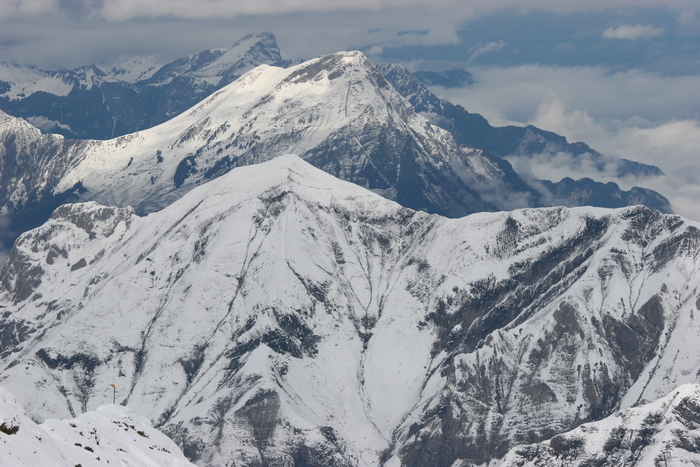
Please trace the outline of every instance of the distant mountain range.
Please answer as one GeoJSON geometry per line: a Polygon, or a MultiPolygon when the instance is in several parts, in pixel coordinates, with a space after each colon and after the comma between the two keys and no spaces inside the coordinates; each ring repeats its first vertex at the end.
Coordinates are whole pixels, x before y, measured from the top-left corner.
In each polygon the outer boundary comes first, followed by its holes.
{"type": "MultiPolygon", "coordinates": [[[[2,105],[23,109],[29,121],[0,111],[0,235],[12,251],[0,274],[0,383],[17,396],[29,416],[0,388],[0,455],[3,465],[46,464],[53,457],[69,467],[123,464],[189,465],[162,432],[170,436],[189,460],[201,466],[392,467],[512,467],[700,465],[700,402],[698,349],[690,344],[700,331],[700,224],[671,214],[668,201],[654,191],[585,179],[541,180],[516,172],[506,158],[561,151],[638,178],[662,174],[656,167],[604,156],[585,145],[533,127],[492,127],[484,118],[432,95],[421,81],[442,79],[385,63],[376,68],[361,52],[339,52],[300,63],[283,62],[272,34],[250,35],[229,49],[216,49],[160,66],[157,58],[123,59],[108,66],[53,72],[13,64],[0,66],[2,105]],[[41,126],[67,133],[100,131],[109,136],[89,139],[41,133],[41,126]],[[160,433],[120,406],[90,411],[113,400],[151,420],[160,433]],[[30,419],[73,417],[37,426],[30,419]],[[68,112],[61,114],[40,111],[45,103],[68,112]]],[[[444,79],[468,79],[463,73],[441,74],[444,79]]]]}
{"type": "MultiPolygon", "coordinates": [[[[481,115],[467,112],[463,107],[438,98],[426,88],[424,75],[410,72],[400,65],[385,63],[380,65],[379,69],[398,92],[412,104],[417,112],[421,113],[434,124],[451,132],[459,142],[468,146],[483,149],[502,157],[512,156],[527,157],[547,153],[563,152],[575,157],[585,155],[589,156],[599,171],[609,170],[610,164],[615,164],[618,177],[633,175],[639,177],[662,175],[662,171],[657,167],[624,159],[615,159],[597,152],[582,142],[569,143],[565,137],[532,126],[520,127],[516,126],[494,127],[481,115]]],[[[442,85],[427,81],[431,85],[442,85]]]]}
{"type": "MultiPolygon", "coordinates": [[[[612,208],[639,203],[664,212],[671,211],[667,200],[654,191],[636,188],[626,193],[613,184],[567,180],[554,184],[521,178],[506,160],[490,152],[461,145],[451,133],[436,126],[414,108],[360,52],[346,52],[326,56],[286,68],[264,65],[257,67],[178,116],[159,126],[110,140],[70,140],[56,135],[44,134],[24,121],[0,112],[0,204],[10,223],[4,239],[9,244],[17,234],[42,223],[58,205],[71,200],[93,200],[112,206],[133,206],[140,215],[163,209],[195,186],[237,167],[265,161],[282,154],[294,153],[331,174],[365,187],[410,208],[457,218],[475,212],[542,206],[596,204],[612,208]]],[[[192,59],[153,74],[150,82],[173,83],[171,70],[192,70],[192,59]]],[[[206,72],[219,73],[219,65],[206,72]]]]}
{"type": "MultiPolygon", "coordinates": [[[[122,59],[108,65],[85,67],[70,71],[46,71],[10,63],[0,63],[0,108],[11,115],[24,118],[44,131],[82,139],[109,139],[149,128],[180,114],[258,65],[290,66],[293,62],[283,60],[274,36],[268,33],[247,36],[228,49],[212,49],[160,66],[156,57],[122,59]]],[[[434,96],[424,85],[459,86],[468,84],[472,78],[465,70],[411,73],[397,65],[383,64],[378,68],[395,90],[408,100],[415,110],[434,124],[450,132],[459,144],[476,149],[503,175],[499,177],[520,194],[501,193],[501,187],[493,187],[494,196],[481,196],[493,202],[464,209],[413,203],[408,206],[454,216],[481,210],[506,209],[510,207],[557,205],[591,205],[609,207],[642,204],[666,213],[672,210],[667,200],[655,192],[636,187],[627,193],[614,185],[598,183],[588,179],[579,183],[574,163],[570,180],[541,183],[526,175],[518,175],[503,158],[508,156],[527,157],[564,152],[575,158],[591,160],[601,173],[615,166],[619,178],[632,175],[640,179],[663,174],[657,167],[605,156],[582,143],[568,143],[564,137],[533,127],[493,127],[482,117],[434,96]]]]}
{"type": "Polygon", "coordinates": [[[289,64],[282,60],[274,36],[269,33],[245,36],[228,49],[215,49],[179,59],[159,67],[155,57],[123,60],[102,67],[93,65],[72,70],[49,71],[8,62],[0,62],[0,109],[14,116],[25,118],[46,132],[61,134],[69,138],[92,139],[109,139],[142,130],[164,122],[186,110],[251,69],[261,64],[282,65],[289,64]]]}
{"type": "MultiPolygon", "coordinates": [[[[141,218],[130,208],[105,207],[94,203],[62,205],[44,225],[20,236],[0,277],[0,383],[16,394],[32,418],[65,417],[112,401],[111,383],[123,384],[116,401],[151,419],[159,429],[173,438],[190,460],[201,466],[243,465],[448,467],[458,465],[622,465],[629,456],[651,462],[663,453],[669,465],[698,462],[700,407],[696,388],[675,389],[695,379],[700,369],[697,347],[689,344],[700,332],[700,224],[663,214],[639,206],[617,209],[556,207],[476,214],[455,220],[411,210],[317,169],[295,156],[281,156],[263,163],[238,168],[192,190],[160,211],[141,218]],[[652,406],[614,413],[671,394],[652,406]]],[[[294,74],[293,80],[316,86],[310,63],[290,71],[257,71],[294,74]]],[[[331,57],[355,65],[360,55],[340,54],[331,57]]],[[[294,88],[278,88],[286,98],[294,88]]]]}

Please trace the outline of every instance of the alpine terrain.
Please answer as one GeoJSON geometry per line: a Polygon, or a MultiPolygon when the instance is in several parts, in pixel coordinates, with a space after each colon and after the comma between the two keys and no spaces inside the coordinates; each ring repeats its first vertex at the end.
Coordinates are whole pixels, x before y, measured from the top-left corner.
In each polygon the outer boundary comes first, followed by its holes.
{"type": "MultiPolygon", "coordinates": [[[[410,73],[406,68],[396,64],[382,63],[378,68],[392,84],[399,93],[408,99],[418,112],[425,116],[434,124],[450,131],[460,143],[473,147],[484,149],[502,157],[531,157],[545,153],[553,155],[559,152],[567,153],[577,158],[587,158],[599,172],[610,171],[612,167],[620,178],[630,175],[641,177],[663,175],[662,171],[657,167],[625,159],[615,158],[601,154],[582,142],[569,143],[565,137],[530,125],[523,127],[514,126],[494,127],[482,115],[468,112],[461,106],[453,104],[432,94],[426,87],[434,85],[449,87],[447,83],[428,79],[425,72],[410,73]]],[[[464,70],[449,70],[454,73],[464,70]]]]}
{"type": "MultiPolygon", "coordinates": [[[[409,208],[458,218],[470,213],[562,204],[559,194],[542,183],[533,184],[520,177],[507,161],[488,152],[460,145],[449,132],[431,124],[410,105],[360,52],[339,52],[286,68],[260,65],[182,114],[157,127],[104,141],[66,139],[58,135],[44,134],[25,121],[0,112],[0,205],[10,221],[5,241],[9,243],[18,234],[47,220],[52,210],[67,201],[88,200],[119,207],[133,206],[139,215],[162,209],[196,186],[221,175],[235,167],[262,162],[282,154],[293,153],[333,175],[366,187],[409,208]]],[[[598,200],[616,207],[641,203],[662,211],[671,211],[668,201],[657,193],[637,187],[625,193],[611,183],[596,200],[590,192],[602,189],[593,182],[584,189],[575,184],[566,196],[564,204],[585,204],[598,200]]],[[[160,80],[162,69],[151,78],[160,80]]]]}
{"type": "MultiPolygon", "coordinates": [[[[193,189],[161,210],[140,218],[131,207],[106,207],[93,202],[60,206],[46,224],[19,237],[1,274],[0,383],[15,394],[33,419],[74,416],[112,401],[111,384],[121,384],[116,401],[151,420],[199,466],[294,466],[442,466],[484,464],[516,456],[524,464],[547,452],[559,456],[588,455],[601,444],[615,454],[641,436],[646,444],[676,439],[675,452],[696,463],[697,390],[677,387],[697,381],[700,362],[693,340],[700,330],[700,224],[638,206],[618,209],[557,207],[474,214],[456,220],[408,209],[356,185],[336,179],[293,155],[233,170],[193,189]],[[597,436],[580,442],[577,434],[554,436],[574,429],[597,436]],[[647,409],[624,410],[671,394],[647,409]],[[588,425],[623,410],[602,425],[588,425]],[[548,445],[514,448],[550,439],[548,445]]],[[[311,73],[308,68],[328,59],[340,64],[359,63],[360,55],[342,53],[290,70],[262,67],[183,117],[208,110],[225,93],[240,93],[245,103],[247,79],[271,85],[260,107],[242,107],[231,116],[245,115],[251,125],[260,124],[258,145],[273,140],[277,114],[257,114],[276,101],[292,105],[295,86],[333,86],[330,74],[311,73]]],[[[94,153],[72,165],[64,184],[101,180],[116,199],[138,201],[139,192],[117,191],[116,179],[139,181],[159,164],[142,133],[117,142],[134,162],[98,168],[103,143],[85,142],[94,153]],[[143,152],[126,152],[133,144],[143,152]]],[[[215,134],[195,127],[183,146],[212,141],[196,159],[199,169],[217,149],[215,134]]],[[[330,102],[353,116],[362,93],[347,82],[341,88],[357,98],[330,102]]],[[[250,140],[238,140],[239,158],[262,154],[250,140]]],[[[312,109],[286,118],[315,118],[312,109]]],[[[339,173],[351,174],[353,165],[336,165],[339,173]]],[[[163,163],[174,158],[163,150],[163,163]]],[[[292,147],[306,148],[301,138],[292,147]]]]}
{"type": "Polygon", "coordinates": [[[112,63],[82,67],[74,70],[43,70],[35,67],[0,61],[0,109],[12,115],[24,118],[46,132],[57,133],[73,138],[108,139],[151,127],[166,121],[186,110],[258,65],[267,64],[285,66],[292,63],[282,60],[274,35],[267,33],[247,35],[231,47],[207,50],[195,55],[184,57],[162,66],[157,57],[121,58],[112,63]]]}
{"type": "Polygon", "coordinates": [[[179,448],[168,438],[150,425],[149,421],[120,406],[115,405],[103,406],[94,411],[87,412],[74,419],[50,420],[38,425],[28,417],[12,395],[6,390],[0,387],[0,463],[5,467],[23,466],[90,467],[110,465],[153,467],[195,467],[183,455],[179,448]]]}
{"type": "Polygon", "coordinates": [[[640,466],[694,466],[700,464],[700,385],[688,384],[680,387],[667,396],[651,403],[621,411],[601,421],[584,424],[568,433],[556,435],[549,440],[530,446],[524,446],[513,449],[503,460],[494,462],[492,466],[543,466],[550,467],[561,466],[576,467],[591,466],[608,467],[625,465],[640,466]]]}

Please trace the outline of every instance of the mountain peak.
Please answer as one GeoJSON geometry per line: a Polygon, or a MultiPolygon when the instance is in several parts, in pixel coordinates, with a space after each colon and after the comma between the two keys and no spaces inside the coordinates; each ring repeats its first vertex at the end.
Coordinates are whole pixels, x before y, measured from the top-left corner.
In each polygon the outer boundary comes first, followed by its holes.
{"type": "Polygon", "coordinates": [[[278,46],[275,35],[270,32],[262,32],[260,33],[253,33],[247,35],[235,42],[232,48],[246,46],[250,47],[250,44],[260,44],[266,47],[273,48],[278,48],[278,46]]]}
{"type": "Polygon", "coordinates": [[[348,83],[348,86],[360,82],[367,77],[379,88],[386,88],[390,86],[384,77],[362,52],[358,51],[344,51],[330,54],[308,61],[296,67],[295,71],[288,76],[284,81],[299,83],[313,80],[318,81],[326,78],[330,81],[345,75],[345,79],[348,83]]]}
{"type": "Polygon", "coordinates": [[[362,188],[336,179],[290,154],[263,163],[237,168],[192,190],[159,212],[136,218],[131,211],[88,204],[63,207],[46,224],[21,236],[2,275],[0,301],[8,334],[0,343],[5,387],[15,391],[34,417],[59,416],[111,402],[110,383],[124,384],[120,402],[150,418],[182,446],[191,460],[202,465],[253,464],[311,451],[318,465],[351,466],[363,457],[368,464],[408,466],[482,464],[517,444],[546,437],[615,412],[624,398],[633,401],[664,395],[699,369],[689,337],[699,334],[696,308],[700,235],[697,224],[637,207],[614,211],[598,208],[553,208],[477,214],[453,220],[405,209],[362,188]],[[658,366],[669,371],[643,373],[658,366]]]}

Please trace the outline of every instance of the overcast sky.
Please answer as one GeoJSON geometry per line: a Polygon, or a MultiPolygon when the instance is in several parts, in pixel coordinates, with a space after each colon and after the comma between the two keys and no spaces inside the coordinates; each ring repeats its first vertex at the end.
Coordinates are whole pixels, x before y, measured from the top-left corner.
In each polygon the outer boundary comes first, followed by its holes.
{"type": "MultiPolygon", "coordinates": [[[[437,94],[485,116],[494,124],[533,124],[586,143],[604,153],[658,165],[667,173],[666,178],[642,181],[671,199],[677,212],[700,221],[700,171],[698,161],[700,142],[700,0],[685,0],[451,0],[0,0],[0,60],[11,60],[47,68],[70,68],[112,60],[120,55],[157,55],[165,62],[210,48],[230,46],[247,33],[269,31],[276,35],[284,58],[308,58],[340,50],[362,49],[375,63],[389,61],[403,64],[414,70],[466,69],[474,75],[476,83],[463,89],[433,89],[437,94]]],[[[544,157],[533,162],[513,161],[519,168],[555,180],[567,171],[565,158],[544,157]]]]}

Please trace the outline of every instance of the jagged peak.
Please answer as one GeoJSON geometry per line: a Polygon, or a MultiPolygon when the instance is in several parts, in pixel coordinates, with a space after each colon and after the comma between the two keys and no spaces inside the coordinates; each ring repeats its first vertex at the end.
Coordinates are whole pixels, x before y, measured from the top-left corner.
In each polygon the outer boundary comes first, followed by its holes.
{"type": "Polygon", "coordinates": [[[344,51],[322,56],[303,63],[295,67],[284,82],[302,83],[314,80],[318,81],[326,76],[331,81],[343,77],[348,81],[358,80],[363,75],[370,78],[379,88],[386,88],[391,87],[384,77],[362,52],[358,51],[344,51]]]}
{"type": "Polygon", "coordinates": [[[240,39],[233,44],[232,48],[240,46],[247,42],[260,43],[268,47],[279,48],[274,34],[270,32],[261,32],[259,33],[255,33],[249,34],[240,39]]]}

